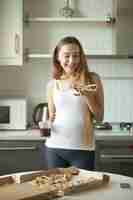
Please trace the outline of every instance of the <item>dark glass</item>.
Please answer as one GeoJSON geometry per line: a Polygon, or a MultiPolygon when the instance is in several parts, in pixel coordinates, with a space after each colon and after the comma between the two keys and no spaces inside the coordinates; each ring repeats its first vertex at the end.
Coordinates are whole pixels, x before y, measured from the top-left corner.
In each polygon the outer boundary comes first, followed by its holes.
{"type": "Polygon", "coordinates": [[[4,124],[10,123],[10,107],[8,106],[0,106],[0,123],[2,124],[6,123],[4,124]]]}
{"type": "Polygon", "coordinates": [[[40,133],[41,137],[45,136],[43,137],[49,137],[51,134],[51,129],[49,128],[42,128],[40,129],[40,133]]]}

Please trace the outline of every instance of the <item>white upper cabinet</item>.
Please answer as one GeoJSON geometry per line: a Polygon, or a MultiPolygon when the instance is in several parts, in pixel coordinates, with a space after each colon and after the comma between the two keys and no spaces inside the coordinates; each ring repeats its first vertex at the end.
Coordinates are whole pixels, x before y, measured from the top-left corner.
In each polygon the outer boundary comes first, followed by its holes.
{"type": "Polygon", "coordinates": [[[9,66],[7,65],[14,66],[21,66],[23,63],[23,49],[22,44],[23,38],[22,40],[23,32],[23,0],[0,0],[0,65],[3,66],[9,66]]]}

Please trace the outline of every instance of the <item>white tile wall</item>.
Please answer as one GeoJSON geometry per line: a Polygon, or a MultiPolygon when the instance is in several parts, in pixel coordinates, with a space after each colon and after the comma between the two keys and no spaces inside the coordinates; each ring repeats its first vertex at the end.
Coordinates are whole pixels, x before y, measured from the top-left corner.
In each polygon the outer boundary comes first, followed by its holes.
{"type": "Polygon", "coordinates": [[[90,60],[90,66],[91,70],[97,72],[101,75],[102,81],[104,87],[105,107],[105,111],[104,120],[107,121],[115,122],[124,121],[132,121],[133,119],[133,111],[132,107],[133,97],[133,60],[98,60],[94,60],[91,62],[90,60]]]}
{"type": "Polygon", "coordinates": [[[133,79],[131,80],[104,80],[103,82],[104,86],[105,98],[105,115],[104,119],[108,121],[114,121],[112,122],[121,121],[129,121],[133,120],[133,111],[132,106],[133,98],[133,79]]]}

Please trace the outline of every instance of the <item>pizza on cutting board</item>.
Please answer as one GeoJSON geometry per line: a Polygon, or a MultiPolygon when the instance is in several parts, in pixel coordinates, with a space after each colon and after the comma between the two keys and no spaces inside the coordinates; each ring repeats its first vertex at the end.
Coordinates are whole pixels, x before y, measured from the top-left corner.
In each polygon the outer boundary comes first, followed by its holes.
{"type": "Polygon", "coordinates": [[[64,195],[69,193],[80,192],[84,190],[92,188],[96,188],[100,186],[109,182],[109,176],[107,175],[103,175],[99,177],[88,176],[89,177],[84,176],[85,174],[84,175],[83,171],[87,171],[85,170],[84,169],[81,174],[81,170],[75,167],[69,167],[67,168],[59,168],[46,171],[45,175],[38,176],[34,179],[31,182],[31,184],[41,188],[48,187],[52,189],[54,187],[57,191],[57,196],[64,196],[64,195]]]}
{"type": "Polygon", "coordinates": [[[41,188],[48,187],[52,189],[54,187],[57,191],[57,196],[62,196],[67,192],[68,192],[72,189],[73,185],[73,181],[72,180],[74,176],[78,176],[80,171],[79,170],[78,168],[74,167],[70,167],[68,168],[59,168],[53,169],[46,171],[45,175],[38,176],[34,179],[31,182],[31,184],[35,185],[41,188]]]}
{"type": "Polygon", "coordinates": [[[83,191],[90,189],[95,189],[104,185],[108,185],[106,184],[109,183],[109,176],[104,174],[100,173],[99,177],[93,172],[80,169],[77,168],[72,166],[73,167],[63,168],[56,168],[52,169],[33,172],[17,173],[9,176],[9,184],[5,186],[4,181],[7,182],[8,178],[4,179],[1,178],[3,186],[4,187],[0,187],[0,199],[4,199],[9,200],[11,199],[16,200],[31,200],[36,199],[34,200],[47,199],[51,199],[55,197],[61,197],[68,194],[71,194],[83,191]]]}

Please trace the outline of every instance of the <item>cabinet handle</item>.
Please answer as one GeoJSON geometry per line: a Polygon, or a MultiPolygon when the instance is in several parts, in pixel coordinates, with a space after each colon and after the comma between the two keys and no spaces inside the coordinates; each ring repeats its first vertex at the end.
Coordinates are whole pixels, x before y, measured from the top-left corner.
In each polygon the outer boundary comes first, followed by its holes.
{"type": "Polygon", "coordinates": [[[15,53],[18,54],[19,54],[20,46],[20,39],[19,34],[16,33],[15,36],[15,53]]]}
{"type": "Polygon", "coordinates": [[[133,155],[110,155],[108,154],[104,155],[106,154],[101,154],[100,157],[106,159],[133,159],[133,155]]]}
{"type": "Polygon", "coordinates": [[[37,147],[32,146],[30,147],[0,147],[0,151],[9,151],[12,150],[10,151],[19,150],[37,150],[37,147]]]}

